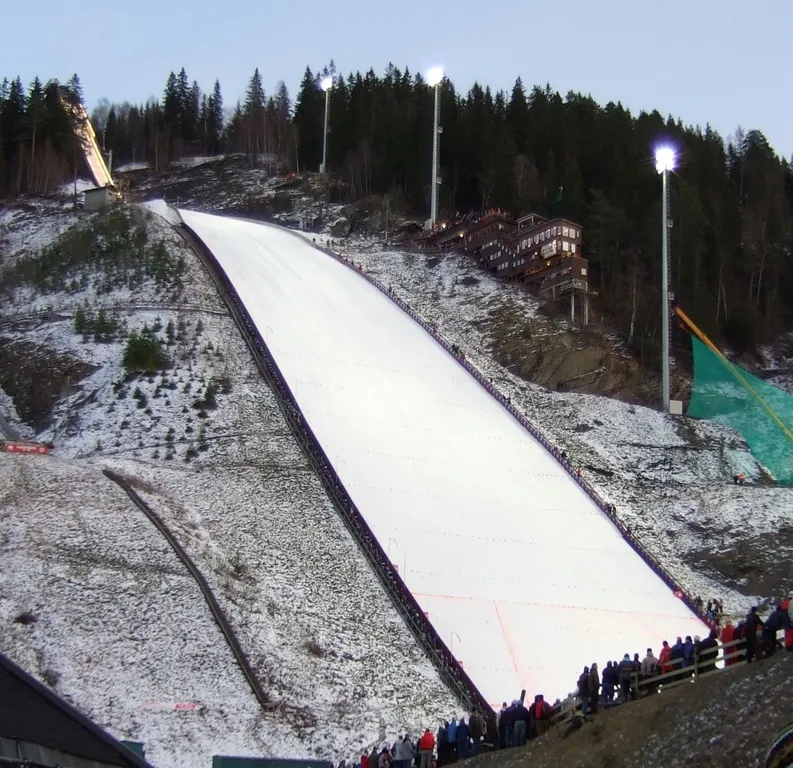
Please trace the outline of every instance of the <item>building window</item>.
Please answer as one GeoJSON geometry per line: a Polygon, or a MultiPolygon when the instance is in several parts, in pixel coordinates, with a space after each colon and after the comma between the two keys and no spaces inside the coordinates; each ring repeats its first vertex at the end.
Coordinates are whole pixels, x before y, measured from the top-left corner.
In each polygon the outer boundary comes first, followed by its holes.
{"type": "Polygon", "coordinates": [[[567,227],[563,227],[562,231],[562,235],[567,238],[570,234],[570,229],[567,227]]]}
{"type": "Polygon", "coordinates": [[[571,251],[574,255],[576,252],[576,243],[571,243],[571,251]]]}
{"type": "Polygon", "coordinates": [[[570,244],[567,240],[563,240],[562,243],[562,247],[565,252],[569,252],[570,248],[570,244]]]}
{"type": "Polygon", "coordinates": [[[581,275],[583,276],[587,276],[587,268],[581,268],[581,275]]]}

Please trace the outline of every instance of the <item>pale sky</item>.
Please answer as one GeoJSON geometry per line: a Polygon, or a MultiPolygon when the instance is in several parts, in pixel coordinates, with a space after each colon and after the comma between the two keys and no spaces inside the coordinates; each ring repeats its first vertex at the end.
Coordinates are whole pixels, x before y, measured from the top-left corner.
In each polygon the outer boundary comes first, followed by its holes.
{"type": "Polygon", "coordinates": [[[466,91],[475,80],[508,91],[519,74],[527,86],[549,83],[563,95],[570,90],[591,94],[598,102],[620,101],[634,112],[656,108],[689,124],[710,124],[725,137],[738,127],[761,130],[778,153],[793,156],[793,59],[790,50],[793,21],[793,0],[667,0],[663,3],[640,0],[491,0],[477,4],[467,0],[402,0],[398,2],[231,0],[209,3],[204,0],[138,0],[128,3],[95,4],[40,0],[34,3],[13,2],[4,12],[4,41],[0,51],[0,77],[20,75],[26,84],[34,77],[66,79],[75,71],[80,75],[89,109],[102,97],[139,102],[161,94],[169,71],[182,68],[207,91],[218,77],[228,106],[241,96],[254,67],[259,67],[268,92],[283,78],[293,98],[306,65],[315,70],[333,58],[342,73],[371,68],[381,74],[389,62],[416,71],[442,64],[459,91],[466,91]]]}

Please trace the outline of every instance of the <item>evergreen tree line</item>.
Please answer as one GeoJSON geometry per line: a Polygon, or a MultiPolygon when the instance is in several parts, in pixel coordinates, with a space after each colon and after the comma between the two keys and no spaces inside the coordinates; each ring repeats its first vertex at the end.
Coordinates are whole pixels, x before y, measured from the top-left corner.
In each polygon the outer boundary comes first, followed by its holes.
{"type": "Polygon", "coordinates": [[[191,81],[183,67],[178,73],[172,72],[168,76],[161,101],[151,100],[144,105],[135,106],[128,103],[113,104],[103,99],[92,113],[91,119],[105,152],[113,151],[114,163],[146,162],[158,169],[166,167],[169,162],[188,156],[216,155],[224,152],[245,153],[251,156],[288,159],[294,155],[294,138],[291,120],[291,102],[284,82],[279,82],[274,95],[266,96],[258,67],[249,80],[244,101],[240,101],[226,114],[220,83],[216,80],[211,93],[204,93],[196,81],[191,81]]]}
{"type": "Polygon", "coordinates": [[[25,193],[50,193],[72,176],[76,165],[81,160],[81,148],[74,134],[69,113],[62,102],[82,103],[82,90],[78,75],[74,75],[64,86],[52,79],[45,84],[37,76],[26,90],[19,77],[12,80],[5,78],[0,81],[0,197],[25,193]]]}
{"type": "MultiPolygon", "coordinates": [[[[563,97],[548,86],[527,91],[519,78],[509,94],[475,84],[462,95],[447,78],[441,85],[440,208],[442,215],[500,208],[519,214],[531,212],[568,217],[584,225],[584,251],[590,263],[590,286],[600,294],[599,302],[641,355],[657,355],[660,338],[661,265],[661,181],[655,169],[654,150],[661,143],[675,147],[679,164],[670,178],[670,266],[674,298],[711,334],[745,350],[793,325],[793,170],[789,162],[776,156],[762,132],[737,130],[727,142],[709,127],[691,127],[655,112],[634,115],[617,102],[601,106],[588,96],[572,92],[563,97]]],[[[330,101],[328,167],[347,185],[352,198],[373,193],[389,193],[392,199],[403,197],[411,209],[425,213],[429,209],[434,92],[420,76],[389,66],[382,78],[371,71],[335,79],[330,101]]],[[[294,118],[301,166],[314,171],[321,162],[325,95],[317,85],[327,69],[316,75],[307,68],[297,97],[294,118]]]]}
{"type": "MultiPolygon", "coordinates": [[[[475,84],[464,95],[446,78],[441,85],[440,208],[443,215],[500,207],[520,214],[532,211],[571,218],[584,225],[584,250],[590,262],[590,283],[625,334],[643,352],[658,349],[660,306],[661,184],[654,167],[653,148],[663,142],[676,147],[680,164],[670,179],[670,247],[673,291],[681,306],[691,308],[704,329],[747,349],[793,324],[793,171],[789,162],[776,156],[760,131],[737,131],[727,142],[710,128],[690,127],[656,112],[633,114],[619,103],[597,104],[590,96],[569,92],[564,98],[548,86],[526,90],[519,78],[509,94],[475,84]]],[[[101,145],[113,154],[115,164],[143,160],[159,168],[184,155],[240,152],[275,159],[294,169],[316,171],[321,163],[325,96],[319,84],[326,75],[335,79],[330,96],[328,166],[350,198],[386,193],[417,213],[428,211],[434,93],[421,76],[390,65],[381,77],[371,71],[340,76],[332,63],[317,71],[306,68],[293,108],[284,83],[266,96],[258,68],[250,78],[244,99],[226,111],[219,82],[206,95],[183,69],[168,76],[162,98],[140,105],[101,103],[91,117],[101,145]]],[[[75,145],[58,105],[54,81],[43,86],[35,80],[26,93],[18,80],[3,83],[0,98],[0,193],[48,190],[52,179],[67,176],[74,163],[75,145]]],[[[67,90],[79,98],[79,79],[67,90]]]]}

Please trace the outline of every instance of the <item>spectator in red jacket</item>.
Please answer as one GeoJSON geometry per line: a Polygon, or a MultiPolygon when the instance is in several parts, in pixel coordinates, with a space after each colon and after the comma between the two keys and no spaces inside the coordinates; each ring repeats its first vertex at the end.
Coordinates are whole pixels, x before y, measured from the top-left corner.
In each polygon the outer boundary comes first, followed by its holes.
{"type": "Polygon", "coordinates": [[[537,737],[541,736],[547,731],[550,726],[550,721],[552,714],[552,708],[544,699],[543,694],[537,694],[535,698],[534,702],[531,706],[530,714],[537,737]]]}
{"type": "Polygon", "coordinates": [[[735,639],[735,628],[730,620],[721,631],[721,640],[725,656],[725,667],[734,664],[738,660],[737,657],[729,658],[730,654],[735,654],[737,649],[736,645],[725,647],[735,639]]]}
{"type": "Polygon", "coordinates": [[[669,672],[673,671],[673,666],[669,663],[669,659],[671,650],[667,641],[663,641],[663,645],[659,657],[659,665],[661,669],[661,674],[665,674],[669,672]]]}
{"type": "Polygon", "coordinates": [[[420,768],[431,768],[434,746],[435,748],[435,738],[429,729],[426,729],[419,741],[420,759],[420,768]]]}

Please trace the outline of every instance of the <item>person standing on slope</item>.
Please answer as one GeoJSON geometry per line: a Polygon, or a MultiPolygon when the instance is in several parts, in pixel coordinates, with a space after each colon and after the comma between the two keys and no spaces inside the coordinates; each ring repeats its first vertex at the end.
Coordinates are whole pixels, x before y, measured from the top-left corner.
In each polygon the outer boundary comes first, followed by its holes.
{"type": "Polygon", "coordinates": [[[452,763],[456,762],[457,756],[457,725],[456,718],[452,717],[451,722],[447,725],[448,749],[448,761],[452,763]]]}
{"type": "Polygon", "coordinates": [[[589,667],[585,666],[577,682],[577,688],[578,694],[581,704],[582,715],[585,720],[587,716],[589,708],[590,691],[589,686],[589,678],[590,672],[589,667]]]}
{"type": "Polygon", "coordinates": [[[596,714],[598,706],[600,686],[600,679],[598,671],[598,667],[596,663],[592,663],[589,675],[589,684],[590,706],[592,714],[596,714]]]}
{"type": "Polygon", "coordinates": [[[746,658],[748,664],[758,655],[758,645],[757,632],[765,625],[757,612],[757,607],[753,606],[746,618],[745,623],[746,658]]]}
{"type": "Polygon", "coordinates": [[[531,708],[531,715],[536,733],[537,738],[541,736],[547,731],[550,726],[550,722],[552,714],[552,709],[549,704],[545,701],[542,694],[537,694],[531,708]]]}
{"type": "Polygon", "coordinates": [[[514,710],[515,721],[513,726],[514,740],[514,747],[520,747],[525,746],[527,738],[530,717],[528,710],[520,700],[514,710]]]}
{"type": "Polygon", "coordinates": [[[397,768],[409,768],[415,757],[414,749],[408,734],[405,734],[404,738],[395,745],[394,756],[397,768]]]}
{"type": "Polygon", "coordinates": [[[438,768],[445,765],[449,762],[448,735],[447,730],[449,723],[444,721],[439,728],[437,734],[437,764],[438,768]]]}
{"type": "Polygon", "coordinates": [[[469,721],[469,733],[471,740],[471,756],[476,757],[479,747],[481,741],[485,731],[485,723],[483,718],[478,711],[474,711],[470,714],[469,721]]]}
{"type": "Polygon", "coordinates": [[[420,763],[420,768],[431,768],[434,748],[435,748],[435,739],[429,729],[427,728],[419,741],[420,763]]]}
{"type": "Polygon", "coordinates": [[[726,624],[721,631],[721,642],[725,658],[724,660],[725,666],[729,666],[735,663],[736,657],[730,658],[729,657],[736,652],[736,645],[729,645],[735,638],[735,628],[730,620],[726,624]]]}
{"type": "Polygon", "coordinates": [[[630,658],[629,654],[625,652],[623,659],[619,664],[618,669],[618,673],[620,688],[620,696],[623,704],[630,699],[631,683],[634,672],[634,665],[630,658]]]}
{"type": "Polygon", "coordinates": [[[457,753],[460,760],[469,758],[469,727],[464,717],[461,717],[457,729],[457,753]]]}
{"type": "Polygon", "coordinates": [[[764,644],[767,655],[771,655],[776,652],[777,640],[777,634],[779,630],[786,630],[790,628],[790,620],[788,612],[780,603],[777,607],[766,620],[763,635],[764,644]]]}

